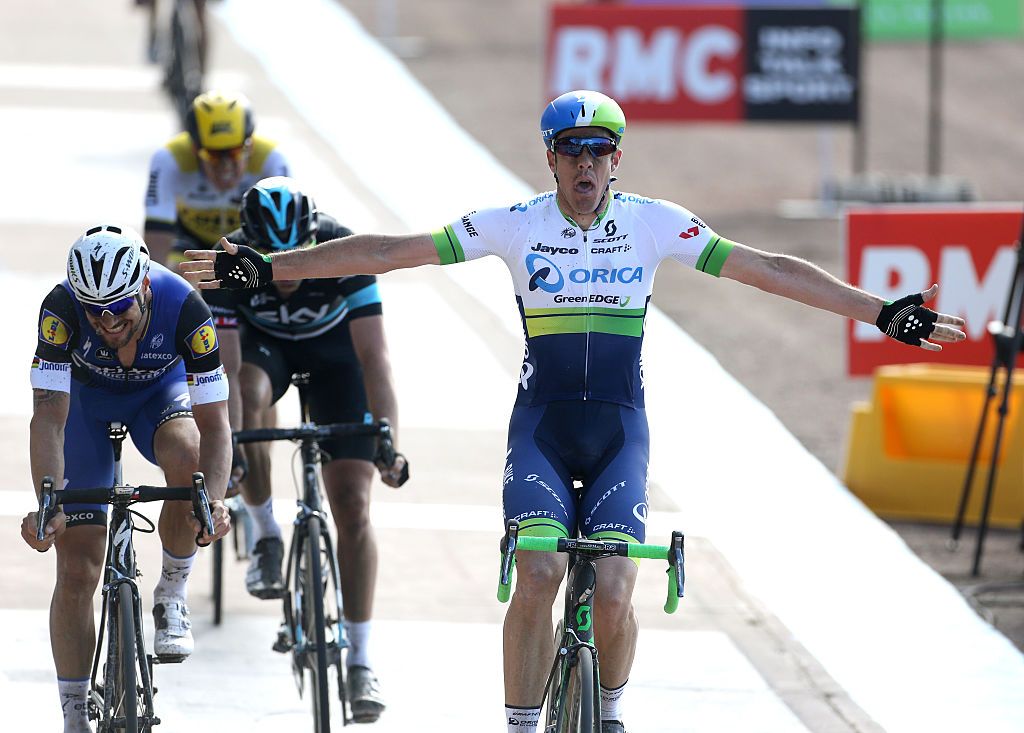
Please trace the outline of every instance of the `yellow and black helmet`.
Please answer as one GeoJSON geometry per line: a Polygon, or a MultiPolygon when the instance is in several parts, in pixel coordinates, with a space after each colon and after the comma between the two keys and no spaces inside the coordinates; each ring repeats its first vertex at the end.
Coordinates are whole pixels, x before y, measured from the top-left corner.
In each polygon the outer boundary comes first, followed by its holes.
{"type": "Polygon", "coordinates": [[[254,129],[254,119],[249,101],[244,95],[213,91],[209,91],[196,97],[188,113],[186,121],[186,128],[194,144],[200,149],[213,150],[231,149],[240,147],[252,136],[254,129]]]}

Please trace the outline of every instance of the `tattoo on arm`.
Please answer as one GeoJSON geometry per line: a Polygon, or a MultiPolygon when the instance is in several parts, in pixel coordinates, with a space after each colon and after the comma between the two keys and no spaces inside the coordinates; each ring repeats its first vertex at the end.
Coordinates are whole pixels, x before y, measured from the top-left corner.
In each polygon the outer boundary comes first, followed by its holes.
{"type": "Polygon", "coordinates": [[[51,402],[62,395],[66,395],[68,393],[57,390],[39,389],[33,389],[33,407],[35,408],[47,403],[51,402]]]}

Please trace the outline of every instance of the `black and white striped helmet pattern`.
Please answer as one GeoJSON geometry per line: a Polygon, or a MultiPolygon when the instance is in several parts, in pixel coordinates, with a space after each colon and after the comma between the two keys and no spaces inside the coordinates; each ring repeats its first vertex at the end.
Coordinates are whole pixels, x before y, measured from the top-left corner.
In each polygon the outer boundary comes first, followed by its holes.
{"type": "Polygon", "coordinates": [[[68,281],[77,299],[82,302],[99,305],[103,305],[138,292],[149,270],[150,260],[148,249],[140,235],[130,227],[108,224],[91,228],[78,238],[72,246],[68,257],[67,272],[68,281]]]}

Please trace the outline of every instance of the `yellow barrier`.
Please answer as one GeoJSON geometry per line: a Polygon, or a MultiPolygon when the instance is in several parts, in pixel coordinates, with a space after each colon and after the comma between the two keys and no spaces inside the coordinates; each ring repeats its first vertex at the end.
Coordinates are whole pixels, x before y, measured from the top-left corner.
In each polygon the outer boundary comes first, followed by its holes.
{"type": "MultiPolygon", "coordinates": [[[[875,373],[871,403],[854,404],[842,478],[846,485],[878,515],[889,518],[949,522],[955,517],[991,371],[987,368],[917,364],[880,367],[875,373]]],[[[1024,516],[1024,432],[1019,414],[1024,407],[1024,375],[1015,370],[990,513],[991,526],[1019,527],[1024,516]]],[[[994,441],[1003,382],[1001,378],[996,383],[997,394],[990,402],[986,433],[979,455],[965,520],[976,524],[980,515],[994,441]]]]}

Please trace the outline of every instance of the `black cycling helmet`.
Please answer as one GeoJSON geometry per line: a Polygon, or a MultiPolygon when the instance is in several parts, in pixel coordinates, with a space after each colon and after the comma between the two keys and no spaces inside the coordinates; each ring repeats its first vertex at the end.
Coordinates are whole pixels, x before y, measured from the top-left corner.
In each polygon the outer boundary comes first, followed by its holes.
{"type": "Polygon", "coordinates": [[[312,198],[301,191],[293,179],[281,176],[263,178],[243,194],[240,212],[243,233],[251,244],[258,249],[286,250],[308,243],[315,238],[318,228],[318,211],[312,198]]]}

